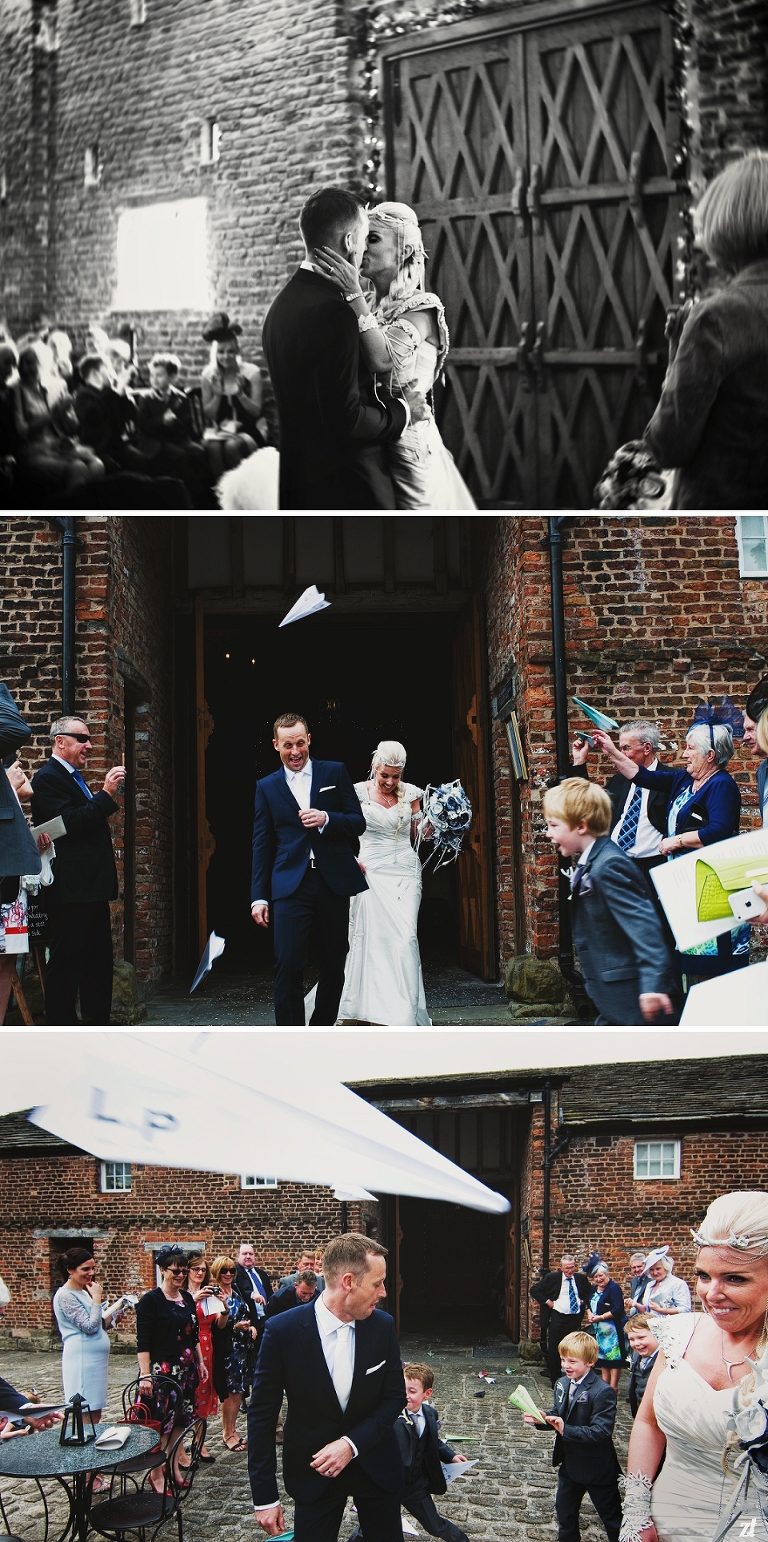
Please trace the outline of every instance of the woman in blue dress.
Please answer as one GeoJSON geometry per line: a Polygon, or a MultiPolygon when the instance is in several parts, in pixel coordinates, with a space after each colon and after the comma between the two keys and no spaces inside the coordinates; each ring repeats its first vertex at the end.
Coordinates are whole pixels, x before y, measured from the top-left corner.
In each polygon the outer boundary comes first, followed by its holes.
{"type": "Polygon", "coordinates": [[[591,1278],[594,1287],[584,1321],[593,1328],[598,1347],[598,1358],[595,1368],[600,1372],[602,1379],[617,1389],[624,1359],[624,1325],[626,1319],[621,1288],[611,1279],[609,1266],[602,1260],[594,1267],[591,1278]]]}
{"type": "Polygon", "coordinates": [[[95,1423],[99,1421],[107,1399],[107,1381],[110,1341],[103,1324],[110,1323],[115,1315],[120,1315],[120,1308],[103,1309],[103,1285],[95,1279],[96,1266],[93,1256],[83,1247],[73,1247],[58,1257],[57,1265],[60,1274],[66,1281],[54,1295],[53,1308],[63,1341],[62,1370],[64,1397],[69,1402],[76,1393],[88,1403],[95,1423]]]}
{"type": "MultiPolygon", "coordinates": [[[[683,759],[686,765],[684,770],[660,765],[654,771],[638,766],[620,751],[605,732],[596,728],[593,738],[623,776],[644,788],[664,790],[667,797],[667,837],[660,839],[659,852],[671,860],[683,854],[738,835],[741,810],[741,790],[726,768],[735,751],[731,727],[709,720],[695,723],[687,733],[683,759]]],[[[716,938],[674,955],[676,970],[688,978],[711,978],[748,965],[750,926],[737,926],[716,938]]]]}

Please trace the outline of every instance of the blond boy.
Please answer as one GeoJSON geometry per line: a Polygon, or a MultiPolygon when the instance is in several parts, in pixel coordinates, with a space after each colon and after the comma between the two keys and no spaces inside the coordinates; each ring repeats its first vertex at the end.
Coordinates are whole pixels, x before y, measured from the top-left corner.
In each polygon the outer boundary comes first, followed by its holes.
{"type": "MultiPolygon", "coordinates": [[[[555,1384],[554,1393],[555,1405],[546,1420],[556,1431],[552,1465],[560,1467],[555,1503],[559,1542],[580,1542],[579,1513],[584,1494],[588,1493],[605,1527],[609,1542],[618,1542],[621,1519],[621,1503],[618,1486],[619,1465],[612,1439],[616,1411],[617,1393],[593,1369],[598,1356],[597,1341],[584,1331],[567,1335],[559,1344],[563,1374],[555,1384]]],[[[525,1422],[535,1424],[533,1417],[524,1415],[525,1422]]]]}

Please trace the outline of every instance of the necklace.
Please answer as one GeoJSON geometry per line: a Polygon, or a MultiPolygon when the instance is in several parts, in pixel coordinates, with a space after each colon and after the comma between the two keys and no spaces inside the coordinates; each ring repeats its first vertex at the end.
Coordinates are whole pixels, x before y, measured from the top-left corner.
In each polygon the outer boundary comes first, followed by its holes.
{"type": "MultiPolygon", "coordinates": [[[[750,1356],[746,1355],[740,1359],[729,1361],[724,1354],[724,1330],[721,1329],[721,1358],[722,1362],[726,1367],[729,1381],[732,1381],[732,1369],[737,1366],[744,1364],[750,1356]]],[[[752,1352],[753,1355],[757,1346],[754,1346],[752,1352]]]]}

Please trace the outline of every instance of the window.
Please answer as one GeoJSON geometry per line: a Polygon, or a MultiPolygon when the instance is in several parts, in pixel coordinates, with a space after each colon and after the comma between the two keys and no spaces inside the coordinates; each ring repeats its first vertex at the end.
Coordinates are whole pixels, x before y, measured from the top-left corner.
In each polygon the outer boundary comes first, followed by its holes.
{"type": "Polygon", "coordinates": [[[101,1182],[102,1192],[108,1193],[119,1192],[131,1192],[131,1163],[111,1162],[104,1161],[101,1165],[101,1182]]]}
{"type": "Polygon", "coordinates": [[[204,121],[201,126],[200,133],[200,165],[212,165],[218,162],[220,158],[220,126],[216,119],[212,118],[204,121]]]}
{"type": "Polygon", "coordinates": [[[144,24],[146,20],[146,0],[130,0],[130,22],[131,26],[139,26],[144,24]]]}
{"type": "Polygon", "coordinates": [[[636,1180],[651,1180],[680,1179],[680,1140],[666,1141],[636,1142],[634,1148],[634,1176],[636,1180]]]}
{"type": "Polygon", "coordinates": [[[202,197],[127,209],[119,216],[117,234],[117,285],[112,309],[121,311],[208,310],[211,304],[207,255],[207,201],[202,197]]]}
{"type": "Polygon", "coordinates": [[[99,187],[102,169],[100,164],[98,143],[86,147],[84,154],[84,186],[89,187],[99,187]]]}
{"type": "Polygon", "coordinates": [[[741,576],[768,576],[768,515],[764,514],[736,515],[736,530],[739,552],[739,567],[741,576]]]}
{"type": "Polygon", "coordinates": [[[247,1174],[241,1175],[241,1189],[250,1189],[277,1188],[277,1179],[274,1177],[270,1177],[247,1174]]]}
{"type": "Polygon", "coordinates": [[[42,8],[38,14],[34,38],[34,45],[44,52],[51,53],[57,51],[59,46],[58,21],[55,5],[49,5],[42,8]]]}

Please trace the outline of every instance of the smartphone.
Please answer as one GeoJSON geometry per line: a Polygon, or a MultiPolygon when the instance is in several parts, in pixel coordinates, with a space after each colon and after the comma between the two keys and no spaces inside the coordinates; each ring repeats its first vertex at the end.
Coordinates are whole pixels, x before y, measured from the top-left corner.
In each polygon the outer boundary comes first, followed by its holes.
{"type": "Polygon", "coordinates": [[[728,895],[729,904],[734,915],[739,921],[746,922],[752,921],[763,913],[766,908],[766,903],[751,886],[728,895]]]}

